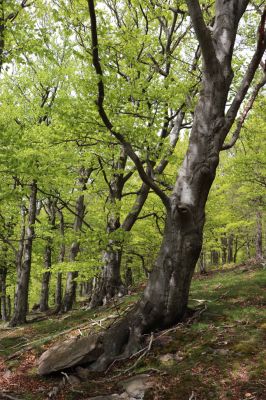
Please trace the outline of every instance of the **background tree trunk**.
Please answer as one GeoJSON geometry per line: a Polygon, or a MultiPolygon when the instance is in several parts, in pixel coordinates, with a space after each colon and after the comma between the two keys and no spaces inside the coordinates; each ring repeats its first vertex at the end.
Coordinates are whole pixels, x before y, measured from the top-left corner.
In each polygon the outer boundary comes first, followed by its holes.
{"type": "Polygon", "coordinates": [[[257,210],[256,217],[257,224],[256,241],[256,258],[259,260],[263,259],[262,236],[262,212],[259,210],[257,210]]]}
{"type": "MultiPolygon", "coordinates": [[[[50,269],[52,265],[52,238],[48,236],[47,242],[44,253],[44,266],[47,271],[43,273],[40,300],[40,311],[44,312],[49,309],[49,290],[50,278],[51,274],[50,269]]],[[[55,230],[56,216],[56,200],[48,198],[44,206],[45,210],[48,216],[49,226],[51,232],[55,230]]]]}
{"type": "Polygon", "coordinates": [[[7,321],[8,319],[7,299],[6,292],[6,282],[7,272],[7,268],[3,266],[3,267],[0,268],[0,286],[1,304],[1,318],[3,321],[7,321]]]}
{"type": "Polygon", "coordinates": [[[222,263],[223,265],[226,264],[227,260],[227,246],[228,248],[227,238],[225,234],[223,236],[222,234],[221,240],[222,256],[222,263]]]}
{"type": "Polygon", "coordinates": [[[200,274],[206,274],[207,272],[206,267],[205,252],[202,250],[200,254],[199,261],[199,266],[200,274]]]}
{"type": "MultiPolygon", "coordinates": [[[[78,271],[68,272],[66,282],[65,293],[64,298],[62,302],[61,309],[62,313],[71,310],[76,299],[76,292],[77,284],[76,279],[78,276],[78,271]]],[[[76,202],[76,215],[73,228],[76,234],[80,232],[82,227],[83,221],[85,214],[85,208],[84,195],[80,195],[76,202]]],[[[82,167],[79,172],[80,172],[79,180],[78,181],[81,188],[81,191],[85,191],[87,188],[87,183],[90,176],[93,171],[93,167],[87,168],[82,167]]],[[[74,262],[76,258],[79,251],[79,241],[74,241],[71,246],[69,258],[70,262],[74,262]]]]}
{"type": "Polygon", "coordinates": [[[227,245],[228,245],[227,250],[227,263],[232,263],[233,261],[233,249],[234,239],[234,235],[232,234],[230,234],[228,238],[227,245]]]}
{"type": "MultiPolygon", "coordinates": [[[[26,317],[28,309],[28,295],[30,278],[31,264],[32,248],[34,237],[34,230],[36,215],[37,186],[36,180],[30,184],[31,191],[29,200],[28,221],[27,228],[26,228],[24,245],[23,258],[20,270],[18,276],[17,286],[16,291],[16,300],[13,317],[10,322],[10,326],[15,326],[21,324],[26,323],[26,317]]],[[[18,254],[18,256],[21,261],[21,254],[18,254]]]]}
{"type": "MultiPolygon", "coordinates": [[[[68,272],[67,277],[64,297],[61,308],[61,311],[66,312],[72,309],[74,303],[76,299],[76,290],[77,284],[76,279],[78,276],[77,270],[72,272],[68,272]]],[[[76,216],[74,224],[74,230],[77,234],[81,229],[85,211],[84,198],[84,194],[78,197],[76,204],[76,216]]],[[[79,241],[74,241],[71,246],[69,258],[70,262],[74,262],[79,251],[79,241]]]]}
{"type": "Polygon", "coordinates": [[[49,289],[50,277],[51,273],[50,270],[52,263],[52,247],[50,242],[49,240],[45,248],[44,261],[44,265],[48,272],[44,272],[42,278],[41,294],[40,299],[40,311],[44,312],[48,310],[49,308],[49,289]]]}
{"type": "MultiPolygon", "coordinates": [[[[65,253],[64,232],[64,217],[63,212],[62,210],[58,210],[59,218],[59,228],[62,242],[60,246],[60,250],[58,260],[59,264],[60,263],[64,262],[65,257],[65,253]]],[[[55,313],[59,312],[62,306],[62,272],[58,272],[57,275],[56,281],[55,298],[55,302],[56,308],[55,313]]]]}

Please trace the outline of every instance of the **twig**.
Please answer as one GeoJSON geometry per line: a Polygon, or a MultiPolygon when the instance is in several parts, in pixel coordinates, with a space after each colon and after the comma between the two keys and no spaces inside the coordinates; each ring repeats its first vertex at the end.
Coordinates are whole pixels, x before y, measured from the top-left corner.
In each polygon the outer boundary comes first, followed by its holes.
{"type": "Polygon", "coordinates": [[[11,395],[7,394],[3,392],[0,392],[0,395],[2,399],[18,400],[21,400],[21,398],[18,398],[11,395]]]}
{"type": "Polygon", "coordinates": [[[192,400],[196,399],[194,392],[195,391],[192,391],[191,396],[190,395],[189,400],[192,400]]]}
{"type": "Polygon", "coordinates": [[[144,351],[141,355],[132,366],[124,371],[124,372],[128,372],[135,368],[138,364],[141,359],[146,356],[146,354],[151,350],[152,342],[153,344],[154,335],[155,334],[151,333],[150,342],[149,340],[149,345],[147,347],[146,351],[144,351]]]}

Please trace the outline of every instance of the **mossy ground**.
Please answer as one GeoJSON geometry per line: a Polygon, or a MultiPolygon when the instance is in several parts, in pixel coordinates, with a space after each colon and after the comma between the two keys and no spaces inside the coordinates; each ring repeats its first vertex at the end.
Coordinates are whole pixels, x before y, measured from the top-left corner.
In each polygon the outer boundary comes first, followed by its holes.
{"type": "MultiPolygon", "coordinates": [[[[190,308],[205,308],[203,312],[192,322],[177,325],[174,330],[156,334],[151,350],[138,363],[136,358],[115,364],[108,374],[93,374],[91,379],[79,387],[64,389],[56,399],[85,399],[93,395],[114,393],[119,391],[119,381],[131,374],[150,373],[155,385],[145,394],[145,400],[183,400],[191,398],[195,400],[266,400],[266,270],[259,266],[247,266],[225,271],[215,272],[203,277],[194,277],[190,297],[190,308]],[[163,361],[162,356],[168,354],[177,356],[177,360],[163,361]]],[[[26,400],[35,399],[45,399],[50,389],[59,383],[61,376],[41,378],[36,374],[36,359],[43,350],[57,340],[78,334],[79,325],[84,334],[99,329],[97,324],[92,325],[93,321],[106,318],[110,314],[122,313],[139,298],[136,293],[113,305],[95,311],[75,310],[67,315],[59,316],[49,316],[44,321],[29,323],[25,326],[9,330],[0,327],[0,376],[2,387],[26,400]],[[9,360],[6,359],[26,345],[30,345],[31,349],[9,360]],[[72,328],[77,328],[61,336],[54,336],[72,328]],[[11,379],[3,378],[8,370],[11,379]]],[[[112,320],[107,320],[103,324],[110,324],[112,320]]]]}

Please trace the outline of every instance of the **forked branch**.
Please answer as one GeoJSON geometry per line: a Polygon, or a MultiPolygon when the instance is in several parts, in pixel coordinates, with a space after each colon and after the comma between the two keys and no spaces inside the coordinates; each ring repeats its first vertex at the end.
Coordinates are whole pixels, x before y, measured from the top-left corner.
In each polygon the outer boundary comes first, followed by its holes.
{"type": "Polygon", "coordinates": [[[210,73],[216,71],[216,67],[218,62],[212,40],[210,32],[207,27],[205,23],[200,5],[198,0],[186,0],[189,12],[195,32],[200,45],[204,61],[206,71],[210,73]]]}
{"type": "Polygon", "coordinates": [[[255,87],[249,100],[246,105],[246,106],[243,111],[237,122],[237,126],[233,134],[230,142],[223,145],[221,150],[227,150],[233,147],[240,135],[241,130],[250,111],[251,110],[260,90],[266,83],[266,72],[261,80],[255,87]]]}
{"type": "Polygon", "coordinates": [[[104,106],[105,90],[103,80],[103,73],[100,61],[99,54],[99,50],[96,15],[95,11],[94,0],[88,0],[89,13],[90,17],[91,27],[92,51],[93,64],[96,73],[98,77],[98,93],[97,104],[99,115],[103,122],[106,127],[109,131],[121,144],[125,150],[126,153],[131,159],[134,163],[141,179],[145,183],[160,197],[166,208],[170,207],[169,206],[169,198],[159,187],[150,176],[146,173],[142,162],[137,155],[132,146],[125,138],[121,133],[115,131],[114,127],[106,113],[104,106]]]}
{"type": "Polygon", "coordinates": [[[245,74],[242,80],[241,84],[237,93],[226,115],[226,121],[225,126],[222,133],[222,143],[234,122],[240,107],[245,97],[250,86],[264,54],[266,47],[266,33],[265,29],[266,17],[266,6],[261,17],[261,18],[258,30],[258,37],[257,46],[254,54],[252,58],[245,74]]]}

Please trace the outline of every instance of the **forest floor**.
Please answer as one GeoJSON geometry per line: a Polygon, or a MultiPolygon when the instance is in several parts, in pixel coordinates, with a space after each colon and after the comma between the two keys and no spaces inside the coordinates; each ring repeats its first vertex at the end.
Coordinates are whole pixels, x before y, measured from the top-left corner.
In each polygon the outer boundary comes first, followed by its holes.
{"type": "Polygon", "coordinates": [[[266,270],[262,266],[249,264],[226,271],[214,271],[205,276],[194,276],[190,298],[190,307],[199,309],[192,318],[166,331],[155,333],[152,340],[147,338],[150,348],[130,359],[117,362],[104,374],[91,373],[91,378],[77,385],[67,382],[54,398],[52,394],[55,387],[59,387],[64,375],[60,374],[44,378],[37,375],[37,360],[41,353],[57,341],[82,334],[86,334],[106,327],[132,306],[140,295],[137,289],[127,296],[96,311],[80,309],[61,316],[36,314],[30,316],[33,321],[22,327],[10,329],[0,324],[0,399],[23,400],[38,400],[50,398],[72,400],[86,399],[96,396],[123,392],[120,383],[127,378],[139,374],[149,374],[153,386],[145,393],[144,400],[266,400],[266,270]],[[46,317],[38,322],[35,317],[46,317]]]}

